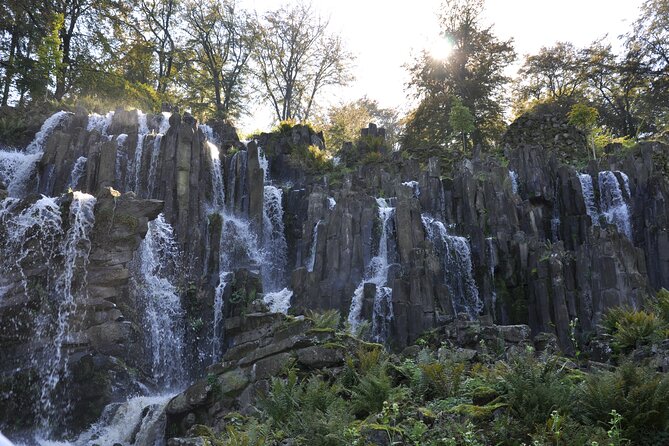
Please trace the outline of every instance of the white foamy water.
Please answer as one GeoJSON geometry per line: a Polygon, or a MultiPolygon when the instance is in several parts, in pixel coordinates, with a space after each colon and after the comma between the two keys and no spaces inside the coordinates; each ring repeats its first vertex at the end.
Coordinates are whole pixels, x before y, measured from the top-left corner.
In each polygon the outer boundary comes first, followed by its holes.
{"type": "Polygon", "coordinates": [[[388,271],[390,264],[389,260],[388,241],[390,233],[390,223],[395,213],[395,208],[389,205],[385,199],[377,197],[378,215],[382,223],[382,229],[377,252],[370,262],[363,279],[357,287],[352,298],[348,319],[350,327],[354,332],[362,320],[361,315],[363,303],[364,283],[373,283],[376,287],[376,292],[372,325],[373,336],[379,341],[384,341],[387,335],[387,324],[392,318],[392,289],[387,286],[388,271]],[[384,308],[388,309],[383,314],[377,313],[384,308]],[[382,323],[377,322],[379,319],[382,323]]]}
{"type": "Polygon", "coordinates": [[[464,312],[472,319],[476,318],[483,308],[483,304],[473,277],[473,268],[469,243],[465,237],[450,235],[445,225],[441,222],[427,215],[422,215],[422,219],[428,238],[433,244],[437,253],[442,261],[442,267],[445,278],[445,283],[451,293],[453,309],[455,314],[464,312]]]}

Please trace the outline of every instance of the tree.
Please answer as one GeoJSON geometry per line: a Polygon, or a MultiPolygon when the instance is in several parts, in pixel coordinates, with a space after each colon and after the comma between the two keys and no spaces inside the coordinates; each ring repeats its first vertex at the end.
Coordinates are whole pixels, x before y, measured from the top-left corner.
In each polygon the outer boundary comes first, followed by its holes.
{"type": "Polygon", "coordinates": [[[215,108],[218,115],[223,117],[238,116],[243,108],[242,99],[244,99],[244,83],[248,68],[248,62],[257,37],[250,19],[246,13],[238,10],[234,0],[210,0],[202,2],[188,2],[185,17],[190,37],[189,46],[193,48],[196,62],[205,70],[208,83],[213,91],[215,108]]]}
{"type": "Polygon", "coordinates": [[[468,134],[475,130],[474,118],[469,109],[465,106],[462,103],[457,97],[453,102],[449,115],[449,123],[454,132],[461,134],[463,146],[463,153],[467,151],[467,134],[468,134]]]}
{"type": "Polygon", "coordinates": [[[179,32],[177,25],[178,15],[180,7],[178,0],[139,0],[137,4],[139,16],[137,31],[144,41],[139,44],[140,48],[147,48],[155,54],[156,63],[155,72],[155,91],[164,95],[167,90],[170,81],[172,77],[177,48],[174,35],[179,32]]]}
{"type": "Polygon", "coordinates": [[[503,87],[508,81],[503,69],[514,60],[515,56],[511,41],[501,41],[492,33],[492,27],[484,27],[480,22],[483,9],[483,0],[446,0],[442,6],[441,24],[443,36],[452,42],[453,48],[450,56],[443,60],[435,60],[426,52],[409,68],[411,79],[410,86],[414,88],[421,103],[407,124],[405,143],[419,142],[431,144],[444,144],[444,139],[438,139],[438,132],[443,131],[441,126],[427,126],[420,120],[426,117],[447,124],[451,106],[442,106],[443,102],[453,96],[459,97],[464,105],[470,110],[474,117],[476,129],[471,133],[474,144],[489,142],[499,135],[504,126],[503,119],[504,100],[503,87]]]}
{"type": "Polygon", "coordinates": [[[593,159],[596,159],[595,144],[594,145],[593,131],[597,123],[598,115],[597,109],[581,103],[575,103],[568,114],[569,123],[582,130],[591,141],[591,146],[593,159]]]}
{"type": "Polygon", "coordinates": [[[339,150],[344,142],[355,142],[360,135],[360,129],[367,127],[369,123],[374,123],[386,130],[386,144],[390,147],[394,147],[397,142],[399,131],[398,113],[395,109],[381,108],[377,101],[364,97],[358,100],[329,107],[325,115],[316,116],[316,124],[324,129],[327,147],[331,150],[339,150]]]}
{"type": "Polygon", "coordinates": [[[256,75],[261,87],[260,94],[272,104],[278,121],[294,118],[307,120],[310,116],[317,94],[325,87],[335,85],[346,85],[351,79],[349,65],[353,57],[344,47],[339,37],[327,33],[328,21],[314,14],[310,5],[298,4],[293,7],[284,7],[267,13],[259,26],[259,38],[254,55],[256,67],[256,75]]]}
{"type": "Polygon", "coordinates": [[[558,102],[569,102],[582,95],[585,81],[581,60],[575,47],[570,42],[559,42],[551,47],[542,47],[538,54],[525,56],[525,61],[518,73],[517,90],[519,101],[546,100],[558,102]]]}
{"type": "Polygon", "coordinates": [[[665,120],[657,126],[669,126],[669,0],[647,0],[642,4],[640,17],[633,23],[633,30],[626,37],[626,47],[628,52],[638,52],[640,58],[646,71],[649,87],[648,95],[644,95],[649,107],[653,112],[654,117],[658,117],[665,120]]]}
{"type": "Polygon", "coordinates": [[[597,109],[604,124],[618,136],[627,136],[636,137],[641,130],[648,128],[649,121],[647,105],[648,90],[647,73],[640,58],[640,53],[636,51],[627,51],[621,56],[614,55],[610,45],[605,45],[600,42],[596,42],[582,51],[584,74],[589,86],[589,97],[597,109]]]}

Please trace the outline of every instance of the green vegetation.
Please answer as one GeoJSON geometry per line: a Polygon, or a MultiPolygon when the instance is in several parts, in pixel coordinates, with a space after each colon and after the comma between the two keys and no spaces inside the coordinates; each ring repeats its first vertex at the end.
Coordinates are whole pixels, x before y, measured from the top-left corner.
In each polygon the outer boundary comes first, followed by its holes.
{"type": "Polygon", "coordinates": [[[598,119],[599,112],[594,107],[590,107],[584,104],[578,103],[573,105],[567,116],[569,119],[569,123],[582,130],[591,141],[591,146],[593,159],[597,159],[594,139],[592,134],[598,119]]]}
{"type": "MultiPolygon", "coordinates": [[[[446,445],[534,445],[538,446],[599,445],[660,445],[669,440],[669,377],[643,364],[634,364],[621,356],[620,366],[580,368],[568,358],[537,353],[529,346],[506,350],[502,347],[493,352],[484,347],[472,360],[441,341],[436,333],[428,334],[404,355],[389,354],[381,345],[368,343],[346,344],[347,335],[338,331],[337,337],[343,342],[338,346],[348,352],[342,368],[309,371],[291,366],[272,380],[256,407],[258,412],[253,416],[229,415],[224,433],[210,436],[212,444],[257,444],[278,445],[287,441],[297,445],[352,445],[397,444],[437,446],[446,445]]],[[[338,312],[308,314],[315,327],[330,329],[341,326],[338,312]]],[[[667,308],[669,293],[663,292],[653,304],[654,308],[667,308]]]]}
{"type": "Polygon", "coordinates": [[[353,57],[346,49],[339,36],[328,33],[328,20],[320,17],[310,5],[303,3],[279,7],[262,15],[243,9],[235,0],[210,0],[199,2],[185,2],[170,0],[139,0],[131,2],[117,2],[109,0],[83,0],[56,2],[29,1],[4,1],[0,9],[0,105],[16,104],[21,105],[53,101],[62,104],[78,104],[82,101],[111,105],[107,110],[122,105],[142,108],[146,111],[160,111],[162,104],[169,103],[191,111],[203,121],[212,117],[224,119],[236,118],[247,110],[252,95],[265,100],[273,106],[278,120],[293,118],[307,120],[323,86],[344,85],[350,80],[350,62],[353,57]]]}

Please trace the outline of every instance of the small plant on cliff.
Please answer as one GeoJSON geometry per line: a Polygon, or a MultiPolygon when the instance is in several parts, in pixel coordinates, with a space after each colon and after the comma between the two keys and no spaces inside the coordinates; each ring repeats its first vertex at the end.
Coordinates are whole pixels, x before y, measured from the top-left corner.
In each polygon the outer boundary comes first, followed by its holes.
{"type": "Polygon", "coordinates": [[[327,310],[321,313],[308,310],[305,315],[314,322],[314,328],[319,329],[329,329],[336,330],[340,323],[341,316],[338,310],[330,309],[332,310],[327,310]]]}
{"type": "Polygon", "coordinates": [[[449,114],[449,123],[454,132],[460,134],[462,141],[462,149],[463,153],[467,153],[467,135],[474,131],[476,129],[474,117],[469,108],[465,106],[459,98],[454,98],[449,114]]]}
{"type": "Polygon", "coordinates": [[[573,125],[584,132],[590,141],[593,159],[596,159],[595,142],[593,136],[593,132],[599,115],[597,109],[593,108],[581,103],[578,103],[573,106],[568,114],[569,123],[573,125]]]}

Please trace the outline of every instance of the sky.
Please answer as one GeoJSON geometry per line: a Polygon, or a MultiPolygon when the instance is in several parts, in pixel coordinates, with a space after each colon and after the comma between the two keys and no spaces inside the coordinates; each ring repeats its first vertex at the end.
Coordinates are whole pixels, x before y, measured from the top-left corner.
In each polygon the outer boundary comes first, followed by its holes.
{"type": "MultiPolygon", "coordinates": [[[[438,45],[440,32],[437,13],[442,0],[417,0],[405,1],[383,0],[313,0],[313,5],[320,14],[330,18],[330,31],[341,35],[347,47],[356,57],[353,72],[355,79],[348,87],[337,87],[323,92],[319,102],[323,105],[352,101],[365,96],[377,100],[382,107],[394,107],[405,113],[412,106],[405,86],[409,77],[403,65],[409,63],[421,50],[438,45]]],[[[518,60],[508,73],[514,75],[524,55],[536,53],[542,46],[550,46],[558,41],[571,41],[577,47],[582,47],[605,35],[615,48],[617,36],[628,31],[637,16],[641,0],[487,0],[483,23],[493,26],[493,32],[502,40],[513,38],[518,60]]],[[[266,107],[259,105],[249,117],[244,118],[240,124],[246,132],[271,127],[273,117],[266,107]]],[[[284,0],[240,0],[242,6],[260,13],[280,7],[284,0]]]]}

